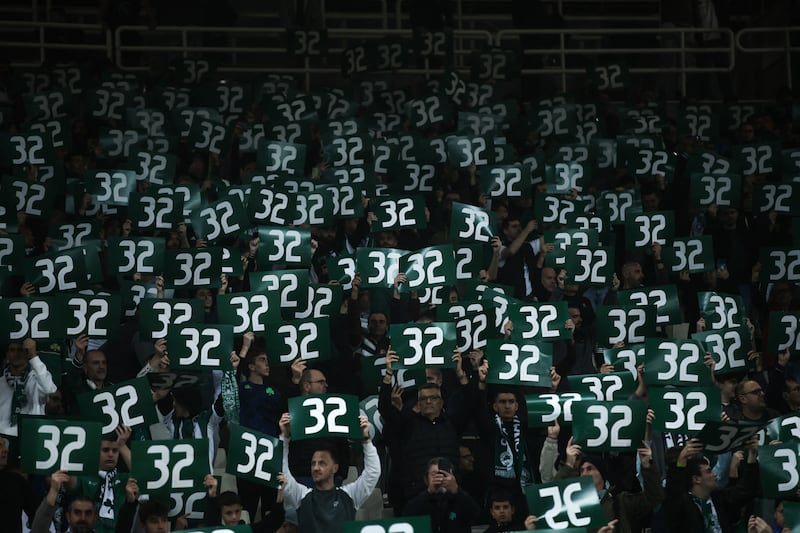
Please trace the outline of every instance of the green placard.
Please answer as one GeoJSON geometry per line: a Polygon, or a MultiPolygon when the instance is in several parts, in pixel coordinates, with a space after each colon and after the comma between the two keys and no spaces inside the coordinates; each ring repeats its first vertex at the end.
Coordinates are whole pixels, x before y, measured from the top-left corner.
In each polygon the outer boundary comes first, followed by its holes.
{"type": "Polygon", "coordinates": [[[611,92],[623,90],[628,83],[628,69],[626,65],[617,63],[603,65],[594,65],[586,68],[586,73],[595,90],[602,92],[611,92]]]}
{"type": "Polygon", "coordinates": [[[38,294],[44,294],[80,290],[88,287],[90,281],[83,248],[74,248],[65,251],[45,254],[28,259],[23,262],[25,280],[36,287],[38,294]]]}
{"type": "Polygon", "coordinates": [[[76,294],[57,297],[56,303],[65,325],[65,335],[69,338],[76,338],[81,335],[87,335],[92,338],[98,338],[107,339],[116,337],[121,321],[121,300],[119,294],[93,295],[80,295],[76,294]]]}
{"type": "Polygon", "coordinates": [[[650,306],[609,306],[597,306],[597,320],[596,325],[598,342],[609,347],[619,342],[630,344],[644,342],[645,338],[655,334],[655,309],[650,306]]]}
{"type": "Polygon", "coordinates": [[[760,256],[761,269],[759,279],[762,282],[774,282],[783,281],[793,283],[800,281],[800,250],[793,248],[760,248],[760,256]]]}
{"type": "Polygon", "coordinates": [[[206,369],[219,370],[232,370],[230,358],[231,353],[234,349],[233,336],[233,326],[221,324],[216,325],[204,324],[187,324],[185,325],[172,325],[168,328],[167,337],[167,350],[170,356],[170,368],[200,370],[206,369]]]}
{"type": "MultiPolygon", "coordinates": [[[[362,353],[360,360],[360,367],[363,386],[363,390],[370,394],[378,394],[385,375],[385,357],[381,355],[376,357],[371,355],[366,355],[362,353]]],[[[399,369],[395,370],[392,380],[393,384],[401,387],[404,391],[409,390],[414,390],[420,385],[426,383],[426,374],[424,368],[419,367],[412,369],[399,369]]]]}
{"type": "Polygon", "coordinates": [[[795,217],[800,215],[800,200],[797,199],[800,194],[800,186],[797,182],[782,183],[767,183],[754,187],[752,206],[754,214],[761,214],[773,211],[778,214],[791,216],[795,217]]]}
{"type": "Polygon", "coordinates": [[[603,401],[626,400],[635,391],[636,385],[635,380],[629,372],[613,372],[615,373],[576,375],[567,377],[568,382],[571,390],[580,394],[583,398],[603,401]]]}
{"type": "Polygon", "coordinates": [[[377,520],[371,520],[348,522],[342,523],[342,533],[431,533],[431,519],[427,516],[404,516],[396,518],[377,520]]]}
{"type": "Polygon", "coordinates": [[[577,107],[573,104],[566,104],[562,103],[558,105],[552,100],[548,102],[540,100],[533,110],[528,116],[529,120],[529,126],[536,130],[541,137],[557,137],[564,140],[572,138],[577,131],[577,107]]]}
{"type": "Polygon", "coordinates": [[[254,483],[280,489],[280,484],[276,478],[278,473],[282,471],[283,443],[275,437],[235,424],[229,424],[231,439],[227,454],[226,472],[234,476],[244,478],[254,483]]]}
{"type": "Polygon", "coordinates": [[[698,140],[707,141],[717,141],[719,134],[719,116],[710,105],[702,104],[704,105],[684,105],[678,117],[678,134],[682,137],[692,137],[698,140]]]}
{"type": "Polygon", "coordinates": [[[655,322],[657,326],[664,326],[682,322],[682,316],[677,289],[676,285],[663,285],[665,286],[645,287],[618,291],[618,302],[623,305],[632,306],[649,307],[655,310],[655,322]]]}
{"type": "MultiPolygon", "coordinates": [[[[199,323],[203,321],[204,315],[203,300],[195,298],[189,299],[159,298],[143,298],[138,305],[139,331],[141,340],[149,341],[166,338],[170,326],[192,323],[199,323]]],[[[225,310],[221,305],[219,310],[221,314],[225,310]]]]}
{"type": "Polygon", "coordinates": [[[26,451],[21,454],[21,471],[32,474],[49,475],[59,470],[65,470],[72,475],[95,475],[99,468],[101,432],[101,424],[97,422],[53,419],[35,416],[20,418],[20,447],[26,451]]]}
{"type": "Polygon", "coordinates": [[[5,235],[0,234],[0,268],[13,272],[17,269],[19,264],[23,262],[25,258],[25,237],[22,235],[9,234],[5,235]]]}
{"type": "Polygon", "coordinates": [[[378,409],[379,399],[377,395],[372,395],[362,399],[359,403],[359,409],[360,415],[367,417],[371,425],[370,428],[370,438],[374,441],[381,438],[383,430],[383,419],[378,409]]]}
{"type": "Polygon", "coordinates": [[[704,364],[705,348],[702,343],[696,340],[647,338],[645,342],[645,350],[646,360],[644,378],[647,385],[671,385],[693,387],[711,387],[711,373],[708,367],[704,364]]]}
{"type": "Polygon", "coordinates": [[[526,395],[525,398],[529,425],[533,427],[544,427],[553,425],[554,421],[558,420],[559,424],[571,424],[573,420],[572,407],[575,402],[583,399],[582,394],[574,392],[559,394],[551,393],[546,393],[534,395],[526,395]]]}
{"type": "Polygon", "coordinates": [[[645,357],[645,343],[639,344],[632,344],[616,348],[608,348],[603,350],[603,356],[604,362],[612,365],[615,372],[629,371],[634,379],[638,379],[638,366],[644,363],[645,357]]]}
{"type": "Polygon", "coordinates": [[[420,193],[429,193],[433,191],[434,185],[434,179],[436,175],[436,165],[432,163],[420,163],[408,161],[397,161],[394,166],[393,174],[392,189],[393,190],[407,194],[420,193]]]}
{"type": "Polygon", "coordinates": [[[281,315],[280,300],[280,295],[272,291],[264,293],[260,292],[240,292],[229,294],[219,295],[217,299],[217,315],[220,323],[232,325],[234,335],[240,335],[250,331],[257,333],[266,333],[268,323],[280,320],[281,315]]]}
{"type": "Polygon", "coordinates": [[[641,447],[645,434],[647,407],[646,402],[636,401],[622,401],[600,402],[591,400],[577,401],[573,406],[573,442],[593,452],[598,451],[631,451],[641,447]]]}
{"type": "Polygon", "coordinates": [[[529,176],[531,171],[523,165],[518,163],[517,164],[485,167],[481,169],[480,173],[481,183],[481,191],[488,196],[494,198],[516,198],[527,197],[530,193],[531,186],[529,176]]]}
{"type": "Polygon", "coordinates": [[[177,192],[132,193],[128,205],[128,217],[132,222],[134,231],[139,233],[166,231],[172,230],[178,224],[184,221],[183,213],[186,208],[182,195],[177,192]]]}
{"type": "Polygon", "coordinates": [[[159,275],[164,271],[165,261],[164,257],[166,248],[164,239],[156,238],[111,237],[108,241],[106,273],[110,275],[132,275],[136,273],[147,275],[159,275]]]}
{"type": "Polygon", "coordinates": [[[223,253],[221,248],[215,247],[210,248],[165,250],[165,268],[164,272],[165,286],[171,288],[189,288],[208,287],[215,288],[220,286],[223,260],[223,253]]]}
{"type": "Polygon", "coordinates": [[[237,235],[248,228],[248,220],[243,204],[237,196],[229,196],[192,213],[192,227],[197,237],[211,243],[233,236],[237,235]]]}
{"type": "Polygon", "coordinates": [[[596,245],[601,241],[598,229],[584,229],[564,228],[543,231],[544,243],[551,243],[554,247],[553,251],[549,253],[545,256],[545,265],[558,269],[565,267],[567,255],[576,248],[585,248],[596,245]]]}
{"type": "Polygon", "coordinates": [[[690,433],[702,430],[705,423],[719,421],[721,409],[720,389],[712,387],[695,388],[675,387],[649,387],[650,407],[654,410],[655,416],[653,427],[660,431],[690,433]]]}
{"type": "Polygon", "coordinates": [[[79,246],[85,246],[94,239],[99,239],[102,229],[102,225],[96,221],[82,221],[84,222],[68,223],[50,226],[48,233],[56,250],[64,250],[79,246]]]}
{"type": "Polygon", "coordinates": [[[641,201],[638,191],[634,190],[624,190],[622,191],[603,191],[597,196],[596,205],[596,210],[598,214],[606,217],[611,224],[616,225],[625,223],[629,214],[641,213],[641,201]]]}
{"type": "Polygon", "coordinates": [[[455,364],[452,360],[452,356],[457,344],[455,324],[449,322],[431,322],[425,323],[390,324],[389,334],[392,349],[398,353],[399,361],[395,364],[399,368],[433,367],[446,368],[454,368],[455,364]]]}
{"type": "Polygon", "coordinates": [[[733,157],[741,166],[741,174],[745,176],[752,175],[765,175],[779,172],[781,167],[781,152],[779,143],[760,143],[754,144],[732,146],[731,151],[733,157]]]}
{"type": "Polygon", "coordinates": [[[309,266],[311,262],[311,232],[306,229],[293,229],[278,227],[260,227],[258,231],[260,240],[257,257],[260,263],[267,264],[281,264],[303,266],[309,266]]]}
{"type": "Polygon", "coordinates": [[[376,218],[371,225],[371,231],[375,232],[404,229],[421,228],[427,227],[427,222],[425,214],[425,202],[421,196],[381,196],[374,199],[370,208],[376,218]]]}
{"type": "Polygon", "coordinates": [[[583,163],[567,160],[556,160],[547,161],[545,168],[545,180],[547,184],[546,192],[550,194],[570,194],[572,191],[579,192],[586,190],[591,182],[592,174],[592,168],[588,162],[583,163]]]}
{"type": "Polygon", "coordinates": [[[250,189],[250,194],[247,200],[247,210],[250,220],[256,224],[276,226],[284,226],[292,223],[296,217],[296,196],[288,191],[277,190],[270,187],[253,185],[250,189]]]}
{"type": "Polygon", "coordinates": [[[678,273],[685,270],[691,273],[708,272],[716,268],[712,238],[709,234],[708,236],[704,236],[687,238],[678,238],[673,241],[671,245],[667,245],[662,248],[662,259],[669,270],[674,273],[678,273]]]}
{"type": "Polygon", "coordinates": [[[171,497],[174,493],[185,494],[190,493],[203,484],[204,477],[210,473],[208,439],[189,439],[187,440],[136,441],[131,442],[131,462],[136,465],[137,471],[136,477],[141,493],[163,497],[171,497]]]}
{"type": "Polygon", "coordinates": [[[700,432],[695,437],[703,443],[705,452],[716,454],[720,454],[742,448],[752,436],[759,432],[766,424],[749,422],[723,422],[717,419],[707,421],[700,432]]]}
{"type": "Polygon", "coordinates": [[[611,286],[614,274],[615,249],[611,247],[598,247],[594,248],[576,248],[573,253],[568,253],[565,262],[568,283],[581,285],[600,286],[611,286]]]}
{"type": "Polygon", "coordinates": [[[63,337],[65,328],[62,316],[58,307],[57,298],[53,297],[29,297],[25,298],[0,298],[0,322],[7,326],[0,330],[0,338],[6,341],[20,342],[28,337],[37,340],[59,339],[63,337]]]}
{"type": "Polygon", "coordinates": [[[733,328],[745,324],[746,314],[746,310],[741,296],[736,295],[722,294],[714,292],[698,292],[697,296],[700,315],[705,321],[706,329],[717,330],[722,329],[733,328]]]}
{"type": "Polygon", "coordinates": [[[451,283],[455,276],[455,267],[454,254],[452,245],[441,245],[420,249],[402,256],[398,265],[399,271],[406,273],[407,281],[399,285],[398,289],[400,293],[415,291],[430,287],[451,283]]]}
{"type": "Polygon", "coordinates": [[[691,175],[697,173],[707,175],[727,175],[732,174],[741,175],[739,163],[714,152],[703,150],[693,150],[688,159],[687,164],[687,170],[691,175]]]}
{"type": "Polygon", "coordinates": [[[12,165],[27,166],[33,165],[38,166],[54,161],[54,152],[52,144],[52,137],[39,132],[29,131],[28,132],[10,133],[0,133],[0,156],[4,162],[8,162],[12,165]]]}
{"type": "Polygon", "coordinates": [[[104,205],[127,206],[130,195],[135,190],[136,184],[136,175],[134,171],[117,169],[113,170],[96,170],[92,169],[87,171],[84,177],[86,184],[86,192],[92,195],[92,200],[95,205],[104,205]]]}
{"type": "Polygon", "coordinates": [[[314,319],[336,317],[341,313],[341,307],[344,291],[341,285],[325,284],[309,284],[307,288],[308,296],[306,309],[297,311],[294,318],[301,319],[314,319]]]}
{"type": "Polygon", "coordinates": [[[745,325],[740,327],[711,331],[706,331],[692,334],[691,338],[699,341],[705,346],[705,351],[711,353],[716,362],[714,370],[716,374],[722,374],[746,371],[749,365],[748,354],[751,348],[750,335],[745,325]]]}
{"type": "Polygon", "coordinates": [[[694,173],[690,175],[690,203],[693,208],[705,208],[711,205],[726,208],[739,208],[741,201],[741,176],[737,174],[718,175],[694,173]]]}
{"type": "Polygon", "coordinates": [[[471,205],[457,202],[453,202],[451,211],[450,232],[450,238],[454,241],[476,241],[480,243],[488,243],[496,234],[496,230],[497,226],[494,212],[490,211],[471,205]]]}
{"type": "Polygon", "coordinates": [[[605,525],[607,521],[600,505],[598,494],[591,477],[583,476],[539,485],[528,485],[525,490],[529,511],[533,515],[539,518],[540,524],[553,529],[563,530],[570,527],[597,528],[605,525]]]}
{"type": "Polygon", "coordinates": [[[800,331],[798,331],[798,325],[800,325],[800,312],[771,312],[769,315],[769,325],[767,345],[768,353],[776,354],[788,349],[794,355],[800,352],[800,331]]]}
{"type": "Polygon", "coordinates": [[[547,388],[551,386],[550,371],[552,364],[552,346],[547,342],[527,341],[523,344],[509,341],[490,339],[485,350],[486,357],[489,362],[489,367],[486,379],[488,383],[506,384],[505,383],[547,388]]]}
{"type": "Polygon", "coordinates": [[[264,294],[273,293],[280,295],[280,307],[284,318],[292,316],[305,305],[307,295],[305,287],[309,284],[309,270],[304,270],[279,270],[267,272],[255,272],[249,274],[249,280],[252,291],[264,294]]]}
{"type": "Polygon", "coordinates": [[[487,265],[485,259],[484,246],[476,243],[474,244],[457,244],[453,247],[455,263],[455,280],[464,280],[479,279],[480,271],[484,269],[487,265]]]}
{"type": "Polygon", "coordinates": [[[306,395],[289,398],[288,403],[291,435],[293,440],[324,437],[343,437],[355,440],[360,439],[363,434],[358,421],[359,413],[358,398],[353,395],[341,395],[324,394],[320,395],[306,395]]]}
{"type": "Polygon", "coordinates": [[[356,251],[356,271],[361,275],[361,288],[389,288],[393,287],[394,281],[400,271],[399,268],[400,258],[405,254],[405,250],[393,249],[359,247],[356,251]]]}
{"type": "Polygon", "coordinates": [[[786,442],[791,440],[796,441],[800,441],[800,415],[790,413],[785,415],[771,419],[764,430],[764,440],[760,443],[769,443],[772,441],[776,441],[786,442]]]}
{"type": "Polygon", "coordinates": [[[355,253],[336,255],[335,257],[326,257],[325,261],[327,267],[329,280],[334,281],[345,291],[349,291],[352,287],[352,281],[356,273],[356,257],[355,253]]]}
{"type": "Polygon", "coordinates": [[[287,366],[299,357],[307,362],[320,361],[330,359],[332,355],[330,329],[330,320],[326,318],[311,320],[287,320],[277,323],[267,323],[266,328],[266,335],[270,342],[268,353],[270,364],[276,366],[287,366]]]}
{"type": "Polygon", "coordinates": [[[549,303],[512,304],[508,311],[508,318],[514,323],[510,338],[515,341],[526,342],[533,339],[550,341],[572,339],[572,331],[564,326],[569,317],[567,301],[549,303]]]}
{"type": "Polygon", "coordinates": [[[119,425],[126,425],[133,428],[143,426],[147,427],[159,420],[152,398],[149,381],[143,376],[98,390],[79,394],[77,398],[80,413],[82,417],[102,424],[101,434],[105,436],[113,436],[116,440],[115,431],[119,425]]]}
{"type": "Polygon", "coordinates": [[[661,211],[637,214],[633,214],[627,217],[625,225],[625,230],[626,248],[630,249],[641,248],[648,249],[655,243],[663,245],[673,240],[675,234],[674,211],[661,211]]]}
{"type": "Polygon", "coordinates": [[[324,190],[305,191],[301,191],[296,194],[296,209],[295,218],[293,222],[295,226],[328,226],[333,224],[338,207],[336,203],[333,195],[324,190]]]}
{"type": "Polygon", "coordinates": [[[759,448],[759,467],[762,493],[765,498],[793,498],[800,487],[800,442],[793,441],[777,445],[767,445],[759,448]]]}

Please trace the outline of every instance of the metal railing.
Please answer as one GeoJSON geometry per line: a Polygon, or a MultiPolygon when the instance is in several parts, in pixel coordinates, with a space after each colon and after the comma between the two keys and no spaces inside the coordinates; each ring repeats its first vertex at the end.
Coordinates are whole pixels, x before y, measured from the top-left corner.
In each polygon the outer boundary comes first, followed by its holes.
{"type": "Polygon", "coordinates": [[[735,67],[734,33],[728,29],[715,30],[727,45],[723,47],[704,47],[694,44],[696,35],[709,33],[707,29],[697,28],[610,29],[527,30],[501,30],[495,34],[495,45],[501,47],[510,43],[518,46],[520,37],[529,36],[558,38],[558,45],[548,48],[523,48],[523,55],[530,56],[559,58],[555,65],[521,68],[521,75],[556,75],[560,77],[562,91],[567,91],[567,79],[570,74],[585,74],[585,65],[576,66],[568,60],[576,57],[591,58],[606,56],[654,56],[658,60],[666,54],[675,54],[678,64],[672,67],[663,65],[657,60],[652,67],[631,67],[628,72],[645,74],[674,73],[680,75],[680,84],[683,94],[686,94],[687,74],[696,73],[729,72],[735,67]],[[661,45],[654,47],[649,46],[617,48],[602,46],[592,48],[570,47],[572,42],[580,43],[586,38],[600,41],[614,36],[645,36],[656,39],[661,45]],[[714,54],[725,59],[725,64],[714,66],[693,66],[691,60],[697,56],[714,54]]]}
{"type": "MultiPolygon", "coordinates": [[[[362,28],[328,28],[328,56],[298,58],[286,53],[286,29],[277,27],[161,27],[151,30],[143,26],[122,26],[113,34],[98,24],[74,24],[25,21],[0,21],[1,46],[6,52],[5,57],[14,67],[35,68],[46,63],[49,51],[93,52],[111,59],[118,67],[128,70],[142,70],[146,68],[126,61],[126,52],[157,52],[184,56],[201,54],[220,58],[218,70],[222,72],[279,72],[305,76],[307,87],[314,76],[340,73],[339,55],[347,46],[357,42],[375,43],[386,38],[410,38],[412,31],[362,28]],[[82,42],[77,43],[61,40],[62,30],[83,32],[82,42]],[[204,35],[224,36],[222,44],[204,45],[204,35]],[[125,37],[136,33],[139,42],[131,45],[125,37]],[[28,54],[16,61],[14,53],[21,50],[28,54]]],[[[735,34],[726,29],[713,30],[719,34],[721,45],[706,47],[696,44],[698,35],[708,33],[707,29],[696,28],[520,30],[507,28],[493,33],[483,30],[454,30],[456,69],[464,71],[468,63],[467,58],[473,51],[489,45],[516,48],[527,38],[552,39],[551,43],[539,48],[523,47],[524,57],[550,57],[556,60],[546,65],[523,65],[522,76],[556,76],[563,91],[567,88],[568,78],[585,72],[585,65],[620,58],[647,57],[647,64],[630,66],[629,72],[636,74],[675,74],[682,90],[686,95],[687,77],[699,73],[729,72],[735,68],[737,54],[770,54],[784,67],[787,84],[792,87],[794,56],[800,49],[800,27],[745,28],[735,34]],[[634,38],[639,35],[650,42],[638,47],[611,47],[617,38],[634,38]],[[710,57],[715,60],[697,63],[697,59],[710,57]],[[666,66],[661,60],[669,58],[666,66]]],[[[427,64],[420,67],[398,69],[400,73],[428,75],[442,71],[427,64]]]]}
{"type": "Polygon", "coordinates": [[[791,89],[793,85],[792,55],[800,52],[800,27],[771,27],[769,28],[749,28],[740,30],[735,37],[736,48],[740,53],[755,54],[776,54],[778,58],[782,55],[785,62],[786,85],[791,89]],[[751,36],[757,36],[759,39],[746,39],[751,36]]]}

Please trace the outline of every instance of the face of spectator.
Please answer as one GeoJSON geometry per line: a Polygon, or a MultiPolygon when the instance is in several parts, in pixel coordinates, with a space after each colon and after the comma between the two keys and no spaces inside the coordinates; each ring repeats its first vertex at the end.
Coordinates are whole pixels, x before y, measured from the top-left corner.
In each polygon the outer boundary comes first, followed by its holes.
{"type": "Polygon", "coordinates": [[[642,198],[642,206],[644,211],[654,211],[658,210],[660,204],[660,200],[658,194],[654,192],[645,194],[642,198]]]}
{"type": "Polygon", "coordinates": [[[170,525],[168,517],[164,516],[150,515],[144,523],[143,526],[145,533],[168,533],[170,529],[170,525]]]}
{"type": "Polygon", "coordinates": [[[323,484],[333,480],[334,475],[338,472],[338,464],[335,463],[329,451],[315,451],[312,457],[311,468],[311,477],[315,484],[323,484]]]}
{"type": "Polygon", "coordinates": [[[79,500],[73,502],[67,514],[67,521],[73,533],[91,533],[96,521],[96,515],[94,505],[88,501],[79,500]]]}
{"type": "Polygon", "coordinates": [[[205,288],[201,288],[196,291],[195,296],[198,299],[203,300],[204,306],[205,311],[207,312],[212,308],[213,304],[213,296],[211,290],[205,288]]]}
{"type": "Polygon", "coordinates": [[[623,282],[628,287],[637,287],[641,286],[644,280],[644,276],[640,263],[627,263],[623,269],[623,282]]]}
{"type": "Polygon", "coordinates": [[[426,474],[425,481],[428,492],[431,493],[444,492],[446,489],[442,486],[444,482],[444,474],[442,473],[448,471],[440,471],[439,466],[435,464],[429,466],[426,474]]]}
{"type": "Polygon", "coordinates": [[[557,286],[557,277],[555,269],[548,267],[544,267],[541,271],[541,284],[547,291],[551,292],[555,290],[557,286]]]}
{"type": "Polygon", "coordinates": [[[754,141],[754,128],[752,124],[742,124],[739,131],[740,135],[740,139],[742,143],[750,143],[754,141]]]}
{"type": "Polygon", "coordinates": [[[225,505],[221,507],[221,513],[223,525],[229,526],[233,525],[237,525],[241,519],[242,507],[239,503],[231,505],[225,505]]]}
{"type": "Polygon", "coordinates": [[[504,235],[509,242],[517,238],[521,232],[521,222],[517,219],[512,220],[508,220],[506,227],[504,230],[504,235]]]}
{"type": "Polygon", "coordinates": [[[106,440],[101,440],[100,465],[101,470],[108,471],[113,470],[117,465],[119,457],[119,446],[116,441],[106,440]]]}
{"type": "Polygon", "coordinates": [[[597,491],[602,490],[605,486],[605,481],[602,475],[595,465],[588,461],[583,461],[580,467],[580,476],[590,476],[592,479],[595,487],[597,491]]]}
{"type": "Polygon", "coordinates": [[[470,448],[463,446],[459,446],[459,464],[461,472],[474,472],[474,466],[475,458],[470,448]]]}
{"type": "Polygon", "coordinates": [[[12,371],[15,370],[23,370],[27,364],[26,352],[21,343],[10,343],[7,348],[6,353],[6,362],[12,371]]]}
{"type": "Polygon", "coordinates": [[[396,233],[389,231],[378,233],[375,237],[376,246],[382,248],[396,248],[398,244],[396,233]]]}
{"type": "Polygon", "coordinates": [[[263,353],[255,357],[248,367],[251,374],[254,374],[263,378],[269,376],[270,370],[267,354],[263,353]]]}
{"type": "Polygon", "coordinates": [[[774,513],[775,524],[780,528],[785,527],[784,504],[783,500],[776,505],[774,513]]]}
{"type": "Polygon", "coordinates": [[[499,524],[505,524],[509,523],[513,520],[514,508],[510,501],[494,501],[491,506],[490,513],[493,519],[499,524]]]}
{"type": "Polygon", "coordinates": [[[791,410],[798,410],[800,407],[800,385],[797,381],[791,380],[787,380],[785,391],[783,394],[784,399],[791,410]]]}
{"type": "Polygon", "coordinates": [[[382,338],[388,333],[388,323],[386,315],[382,313],[373,313],[369,316],[368,323],[368,331],[371,337],[382,338]]]}
{"type": "Polygon", "coordinates": [[[310,380],[306,383],[304,383],[304,391],[307,391],[306,394],[323,394],[327,393],[328,385],[325,375],[321,371],[314,369],[310,370],[310,380]]]}
{"type": "Polygon", "coordinates": [[[717,477],[711,468],[709,464],[702,464],[700,467],[700,475],[696,475],[692,476],[692,483],[697,485],[704,493],[709,493],[717,488],[717,477]]]}
{"type": "Polygon", "coordinates": [[[496,397],[493,403],[493,410],[499,415],[502,420],[507,421],[513,419],[517,412],[519,406],[516,398],[513,393],[499,393],[496,397]]]}
{"type": "Polygon", "coordinates": [[[426,388],[419,391],[418,395],[417,406],[419,413],[423,416],[432,420],[438,418],[441,414],[443,406],[443,402],[441,392],[438,388],[426,388]]]}
{"type": "Polygon", "coordinates": [[[442,375],[441,370],[433,368],[426,368],[425,373],[426,371],[426,382],[435,384],[441,388],[442,382],[442,375]]]}
{"type": "Polygon", "coordinates": [[[572,307],[568,308],[569,317],[573,321],[576,331],[582,324],[582,316],[579,308],[572,307]]]}
{"type": "Polygon", "coordinates": [[[743,412],[758,416],[763,413],[766,408],[766,402],[764,390],[758,382],[749,380],[742,383],[741,391],[738,397],[742,408],[743,412]]]}
{"type": "Polygon", "coordinates": [[[106,356],[103,352],[96,350],[89,350],[85,357],[84,368],[87,379],[96,382],[101,382],[105,381],[107,374],[106,356]]]}
{"type": "Polygon", "coordinates": [[[721,224],[724,230],[732,230],[736,229],[737,222],[738,218],[738,210],[734,208],[730,207],[729,208],[721,209],[719,215],[721,224]]]}

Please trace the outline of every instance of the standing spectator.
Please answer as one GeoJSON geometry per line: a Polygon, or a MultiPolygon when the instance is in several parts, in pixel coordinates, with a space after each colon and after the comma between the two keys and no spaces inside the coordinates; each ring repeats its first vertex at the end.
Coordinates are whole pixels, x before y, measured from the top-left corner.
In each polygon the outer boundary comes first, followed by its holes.
{"type": "Polygon", "coordinates": [[[26,513],[29,518],[33,517],[36,510],[36,505],[29,481],[22,473],[8,467],[9,440],[0,436],[0,516],[4,517],[3,521],[9,533],[22,533],[22,511],[26,513]]]}
{"type": "Polygon", "coordinates": [[[6,363],[4,369],[4,379],[0,381],[0,434],[17,436],[18,432],[18,415],[43,415],[48,395],[56,392],[56,387],[50,373],[37,354],[36,343],[33,339],[26,339],[21,343],[14,342],[7,345],[5,351],[6,363]]]}
{"type": "Polygon", "coordinates": [[[354,520],[356,512],[371,494],[377,484],[381,472],[380,461],[376,449],[369,436],[370,424],[365,416],[358,417],[362,431],[362,442],[364,453],[364,470],[356,480],[340,487],[335,487],[334,478],[339,469],[339,460],[331,450],[319,450],[314,453],[311,466],[314,488],[309,488],[299,484],[292,475],[289,468],[288,456],[290,443],[289,414],[285,412],[280,419],[281,437],[283,444],[283,471],[278,478],[282,485],[285,504],[297,509],[298,529],[304,533],[328,533],[341,530],[342,522],[354,520]]]}

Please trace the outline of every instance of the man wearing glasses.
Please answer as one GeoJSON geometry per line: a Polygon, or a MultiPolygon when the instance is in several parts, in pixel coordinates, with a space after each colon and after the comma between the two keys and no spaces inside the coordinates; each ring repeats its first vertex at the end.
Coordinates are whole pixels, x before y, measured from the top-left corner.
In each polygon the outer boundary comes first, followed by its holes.
{"type": "MultiPolygon", "coordinates": [[[[416,404],[411,411],[405,411],[393,406],[391,401],[393,372],[392,363],[399,360],[397,353],[390,349],[386,357],[386,371],[379,394],[379,411],[384,421],[384,436],[391,435],[389,442],[391,462],[389,481],[389,498],[397,514],[401,513],[407,501],[425,490],[424,477],[430,457],[442,457],[457,465],[459,458],[460,436],[467,420],[466,412],[460,417],[449,416],[444,411],[444,402],[440,387],[434,383],[427,383],[418,387],[416,404]]],[[[467,393],[468,378],[461,366],[461,354],[457,353],[452,357],[456,364],[456,375],[463,390],[467,393]]]]}
{"type": "Polygon", "coordinates": [[[779,415],[774,409],[767,407],[765,392],[760,383],[751,379],[745,379],[737,386],[737,398],[741,407],[741,421],[765,422],[779,415]]]}

